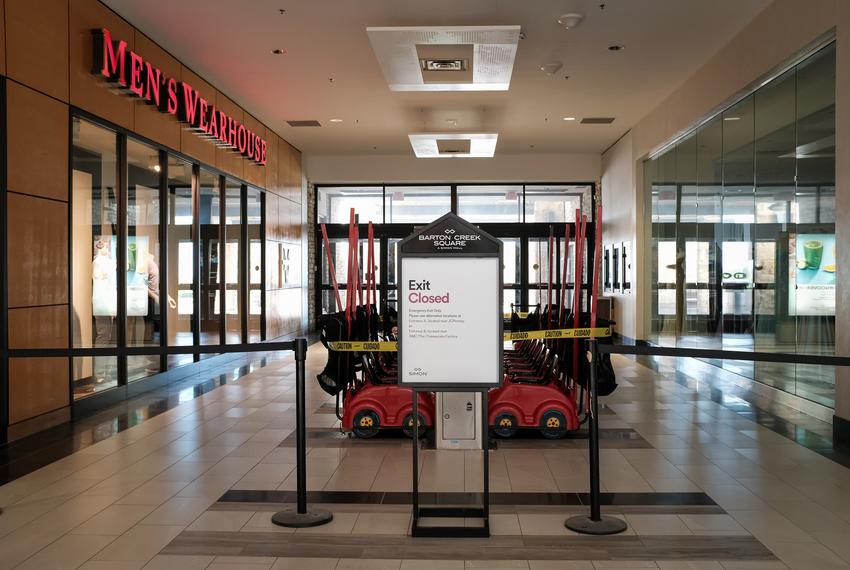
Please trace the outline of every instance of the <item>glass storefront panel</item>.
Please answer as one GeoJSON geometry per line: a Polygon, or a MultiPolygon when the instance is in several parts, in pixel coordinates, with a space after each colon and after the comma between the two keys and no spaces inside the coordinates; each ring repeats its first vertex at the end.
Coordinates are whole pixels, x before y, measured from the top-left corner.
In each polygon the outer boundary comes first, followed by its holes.
{"type": "MultiPolygon", "coordinates": [[[[168,346],[193,346],[194,294],[194,284],[196,263],[192,232],[194,219],[192,185],[192,164],[169,155],[167,188],[168,250],[167,285],[168,289],[167,310],[168,335],[167,342],[168,346]]],[[[169,355],[167,367],[172,368],[193,362],[193,355],[169,355]]]]}
{"type": "MultiPolygon", "coordinates": [[[[117,133],[74,117],[72,128],[72,289],[73,308],[72,313],[73,347],[116,347],[118,340],[117,320],[118,312],[118,228],[117,133]]],[[[75,399],[118,385],[118,357],[85,357],[74,359],[73,374],[73,393],[75,399]]]]}
{"type": "Polygon", "coordinates": [[[241,200],[241,184],[228,178],[225,186],[226,198],[226,212],[224,229],[225,233],[225,256],[224,260],[225,274],[225,330],[227,344],[240,344],[242,340],[242,316],[241,311],[243,292],[243,285],[241,275],[241,249],[242,245],[241,232],[242,205],[241,200]]]}
{"type": "Polygon", "coordinates": [[[347,187],[321,187],[317,189],[317,223],[336,224],[348,224],[350,220],[350,209],[354,208],[360,223],[382,223],[384,206],[383,199],[383,187],[379,186],[347,187]]]}
{"type": "Polygon", "coordinates": [[[451,211],[451,186],[394,186],[386,187],[385,200],[385,223],[408,223],[425,224],[433,221],[451,211]]]}
{"type": "MultiPolygon", "coordinates": [[[[153,145],[79,117],[72,117],[71,188],[69,204],[71,208],[71,346],[81,348],[158,348],[243,342],[244,334],[252,342],[262,341],[264,267],[263,252],[263,191],[213,173],[153,145]]],[[[192,354],[171,355],[155,354],[73,358],[72,389],[74,399],[135,382],[196,360],[192,354]]],[[[282,244],[281,269],[288,287],[301,287],[300,244],[282,244]]]]}
{"type": "MultiPolygon", "coordinates": [[[[127,346],[161,346],[160,270],[161,255],[159,233],[160,209],[160,175],[162,167],[158,150],[129,138],[127,144],[127,207],[126,214],[127,236],[126,293],[126,332],[127,346]]],[[[156,355],[131,356],[127,356],[127,379],[131,382],[161,372],[160,356],[156,355]]]]}
{"type": "Polygon", "coordinates": [[[524,222],[529,223],[541,223],[574,222],[576,209],[580,210],[591,219],[591,188],[587,186],[559,185],[526,185],[524,196],[524,222]]]}
{"type": "Polygon", "coordinates": [[[220,290],[221,276],[220,257],[221,227],[220,223],[221,211],[221,192],[219,176],[201,169],[198,183],[199,193],[199,210],[198,214],[200,229],[201,274],[200,283],[200,345],[213,345],[221,343],[222,324],[220,314],[221,299],[220,290]]]}
{"type": "MultiPolygon", "coordinates": [[[[801,353],[831,355],[835,353],[835,302],[837,247],[835,230],[835,50],[822,50],[797,67],[796,96],[796,133],[797,193],[798,215],[795,239],[788,245],[796,273],[793,280],[795,300],[797,350],[801,353]]],[[[801,365],[796,366],[796,395],[830,406],[834,405],[835,372],[833,366],[801,365]]]]}
{"type": "Polygon", "coordinates": [[[457,186],[457,214],[471,223],[516,223],[521,221],[521,211],[520,206],[523,190],[522,186],[501,185],[497,186],[457,186]]]}
{"type": "MultiPolygon", "coordinates": [[[[652,244],[648,286],[653,289],[650,338],[652,342],[739,350],[834,355],[835,321],[835,270],[837,250],[835,239],[835,47],[831,44],[715,117],[697,130],[694,149],[688,136],[663,154],[644,163],[644,181],[652,223],[652,244]],[[683,306],[679,291],[684,290],[685,329],[680,326],[683,306]],[[696,173],[687,171],[695,150],[696,173]],[[678,278],[683,258],[685,289],[678,278]]],[[[724,361],[713,364],[827,406],[834,405],[834,369],[824,366],[724,361]]]]}
{"type": "Polygon", "coordinates": [[[249,267],[248,276],[248,287],[249,291],[248,306],[248,342],[252,343],[262,341],[261,323],[262,307],[262,277],[264,273],[262,250],[262,193],[258,188],[247,187],[247,223],[249,267]]]}

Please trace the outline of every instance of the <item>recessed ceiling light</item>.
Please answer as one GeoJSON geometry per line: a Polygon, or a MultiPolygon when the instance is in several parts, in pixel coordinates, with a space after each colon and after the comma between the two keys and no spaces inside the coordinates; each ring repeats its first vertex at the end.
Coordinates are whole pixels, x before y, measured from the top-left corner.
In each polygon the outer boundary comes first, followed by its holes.
{"type": "Polygon", "coordinates": [[[740,117],[736,116],[730,116],[722,118],[725,121],[735,121],[740,120],[740,117]]]}
{"type": "Polygon", "coordinates": [[[343,121],[343,119],[337,118],[333,118],[329,119],[330,124],[331,123],[342,123],[343,121]]]}
{"type": "Polygon", "coordinates": [[[562,62],[548,62],[540,65],[539,67],[540,71],[544,72],[546,75],[550,76],[557,72],[562,66],[562,62]]]}
{"type": "Polygon", "coordinates": [[[567,30],[577,27],[583,21],[584,15],[577,13],[568,13],[559,15],[557,18],[557,22],[567,30]]]}
{"type": "Polygon", "coordinates": [[[575,117],[563,117],[562,120],[567,121],[574,121],[576,120],[575,117]]]}
{"type": "Polygon", "coordinates": [[[276,55],[283,55],[287,54],[287,50],[285,49],[277,48],[272,50],[272,53],[276,55]]]}
{"type": "Polygon", "coordinates": [[[613,44],[615,45],[610,45],[607,50],[614,51],[621,51],[625,49],[625,46],[620,44],[613,44]]]}

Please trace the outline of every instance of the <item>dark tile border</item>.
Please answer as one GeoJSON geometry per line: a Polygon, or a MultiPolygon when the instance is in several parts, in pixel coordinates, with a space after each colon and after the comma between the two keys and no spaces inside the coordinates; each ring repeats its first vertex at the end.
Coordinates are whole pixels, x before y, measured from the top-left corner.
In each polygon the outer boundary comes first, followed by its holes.
{"type": "Polygon", "coordinates": [[[668,560],[778,560],[768,549],[753,536],[629,535],[605,536],[559,536],[500,535],[485,539],[462,539],[414,538],[400,535],[344,534],[293,534],[265,532],[182,531],[160,554],[183,555],[217,555],[287,557],[319,557],[364,559],[485,560],[592,560],[643,561],[668,560]]]}
{"type": "MultiPolygon", "coordinates": [[[[657,493],[601,493],[601,504],[607,506],[719,506],[707,494],[700,492],[659,492],[657,493]]],[[[412,497],[410,492],[348,491],[309,491],[306,499],[311,503],[334,504],[407,505],[411,504],[412,497]]],[[[590,505],[590,498],[588,493],[490,493],[491,505],[590,505]]],[[[228,490],[217,502],[222,503],[294,503],[296,499],[296,491],[268,490],[228,490]]],[[[451,492],[432,493],[424,492],[419,495],[422,504],[439,504],[462,505],[481,503],[481,493],[451,492]]]]}

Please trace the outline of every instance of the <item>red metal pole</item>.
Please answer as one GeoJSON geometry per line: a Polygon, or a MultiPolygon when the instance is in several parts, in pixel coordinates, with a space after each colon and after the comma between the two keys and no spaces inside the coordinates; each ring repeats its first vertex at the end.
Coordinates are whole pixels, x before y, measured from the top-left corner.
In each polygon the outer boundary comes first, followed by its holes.
{"type": "Polygon", "coordinates": [[[333,286],[337,305],[337,309],[341,312],[343,308],[336,276],[334,262],[331,252],[328,236],[325,224],[321,224],[323,243],[326,253],[329,271],[333,286]]]}

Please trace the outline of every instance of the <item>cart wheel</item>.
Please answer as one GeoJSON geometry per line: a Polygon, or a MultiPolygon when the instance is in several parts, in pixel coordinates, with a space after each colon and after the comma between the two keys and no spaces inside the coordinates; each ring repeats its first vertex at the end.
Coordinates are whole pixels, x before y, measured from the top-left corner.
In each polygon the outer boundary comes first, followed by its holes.
{"type": "Polygon", "coordinates": [[[355,435],[361,438],[370,438],[376,435],[380,427],[380,422],[377,414],[373,410],[365,409],[367,410],[362,410],[355,415],[352,428],[355,435]]]}
{"type": "Polygon", "coordinates": [[[499,437],[508,438],[514,436],[518,430],[518,422],[516,418],[512,413],[505,412],[496,416],[493,430],[499,437]]]}
{"type": "Polygon", "coordinates": [[[540,422],[540,430],[543,436],[550,439],[559,439],[564,437],[567,432],[567,424],[564,414],[556,410],[548,410],[543,415],[540,422]]]}
{"type": "MultiPolygon", "coordinates": [[[[404,434],[409,438],[413,438],[413,416],[411,412],[405,416],[402,423],[402,429],[404,434]]],[[[419,412],[418,416],[419,420],[419,437],[423,437],[425,435],[427,428],[427,423],[423,415],[419,412]]]]}

